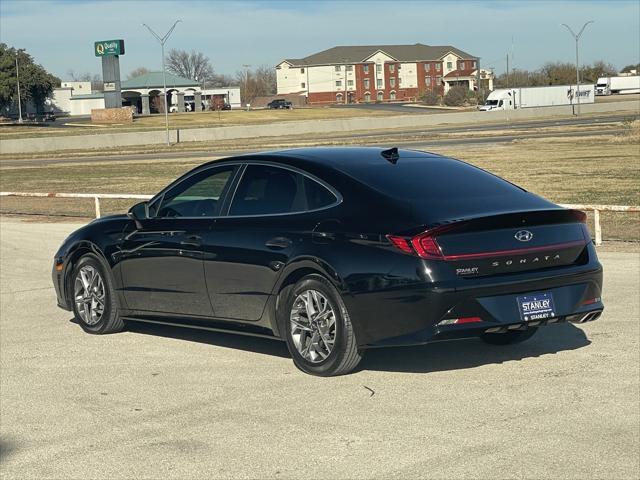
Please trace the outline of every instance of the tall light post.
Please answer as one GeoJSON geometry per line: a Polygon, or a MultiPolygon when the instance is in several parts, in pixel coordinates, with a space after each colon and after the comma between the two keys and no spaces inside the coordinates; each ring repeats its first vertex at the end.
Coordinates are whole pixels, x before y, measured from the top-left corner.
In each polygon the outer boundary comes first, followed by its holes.
{"type": "Polygon", "coordinates": [[[566,24],[560,24],[565,27],[574,38],[575,40],[576,64],[576,89],[577,107],[577,111],[576,115],[580,115],[580,93],[579,62],[579,41],[585,29],[589,24],[594,23],[593,20],[585,22],[585,23],[577,34],[566,24]]]}
{"type": "Polygon", "coordinates": [[[19,116],[18,123],[22,124],[23,122],[21,107],[20,83],[19,76],[18,54],[18,52],[16,52],[16,53],[15,60],[16,68],[17,86],[18,104],[19,116]]]}
{"type": "Polygon", "coordinates": [[[162,60],[163,88],[164,92],[164,105],[165,117],[166,139],[166,143],[168,147],[170,144],[169,132],[168,119],[168,110],[167,95],[166,82],[165,61],[164,46],[166,42],[175,28],[177,24],[181,22],[181,20],[176,20],[172,26],[162,38],[147,25],[143,24],[157,40],[161,44],[162,60]]]}
{"type": "Polygon", "coordinates": [[[243,64],[242,66],[245,70],[244,89],[245,103],[246,105],[246,100],[248,97],[247,91],[248,85],[248,69],[252,66],[249,64],[243,64]]]}

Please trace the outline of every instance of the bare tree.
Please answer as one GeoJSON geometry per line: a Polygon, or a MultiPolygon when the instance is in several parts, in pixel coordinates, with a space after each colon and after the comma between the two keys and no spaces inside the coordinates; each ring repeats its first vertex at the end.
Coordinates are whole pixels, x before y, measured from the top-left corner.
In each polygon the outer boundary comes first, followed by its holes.
{"type": "Polygon", "coordinates": [[[274,69],[266,65],[262,65],[254,70],[245,70],[236,72],[236,81],[240,86],[242,102],[251,103],[256,97],[272,95],[277,92],[276,83],[276,74],[274,69]]]}
{"type": "Polygon", "coordinates": [[[128,79],[136,78],[137,77],[148,74],[151,71],[145,67],[140,66],[136,68],[130,72],[127,76],[128,79]]]}
{"type": "Polygon", "coordinates": [[[67,75],[72,81],[81,82],[91,82],[91,87],[92,91],[103,91],[104,86],[101,74],[92,74],[88,72],[81,73],[77,73],[72,69],[67,70],[67,75]]]}
{"type": "Polygon", "coordinates": [[[214,71],[211,65],[209,58],[200,52],[192,51],[190,53],[184,50],[171,49],[168,53],[166,60],[166,67],[169,72],[187,78],[202,81],[210,79],[214,75],[214,71]]]}

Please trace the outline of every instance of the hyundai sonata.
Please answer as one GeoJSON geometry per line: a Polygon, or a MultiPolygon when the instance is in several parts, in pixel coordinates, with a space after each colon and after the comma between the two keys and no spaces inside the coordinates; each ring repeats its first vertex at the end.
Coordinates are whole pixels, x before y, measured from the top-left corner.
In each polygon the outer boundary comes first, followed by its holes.
{"type": "Polygon", "coordinates": [[[417,151],[373,148],[314,148],[246,155],[203,164],[176,180],[148,201],[133,206],[128,214],[103,217],[70,234],[54,257],[53,278],[59,306],[72,311],[85,332],[103,334],[121,331],[129,320],[284,339],[296,365],[305,372],[326,376],[351,372],[369,347],[425,344],[436,340],[478,337],[491,344],[522,343],[544,325],[565,321],[579,323],[597,319],[604,308],[601,300],[602,270],[582,212],[564,209],[503,179],[459,160],[417,151]]]}

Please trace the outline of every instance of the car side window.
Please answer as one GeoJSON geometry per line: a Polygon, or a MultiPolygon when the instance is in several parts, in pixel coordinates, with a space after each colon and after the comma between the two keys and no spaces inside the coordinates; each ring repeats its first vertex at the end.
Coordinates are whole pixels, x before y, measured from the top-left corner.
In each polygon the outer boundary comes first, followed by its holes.
{"type": "Polygon", "coordinates": [[[172,188],[165,194],[155,212],[149,211],[151,215],[159,217],[214,217],[220,214],[222,196],[234,170],[235,166],[208,169],[185,180],[172,188]]]}
{"type": "Polygon", "coordinates": [[[337,197],[327,188],[309,177],[304,177],[304,185],[307,202],[307,210],[314,210],[327,207],[337,201],[337,197]]]}
{"type": "Polygon", "coordinates": [[[246,170],[239,184],[232,203],[229,214],[233,216],[282,214],[312,210],[330,205],[337,200],[334,194],[321,184],[299,173],[283,168],[265,165],[249,165],[246,170]]]}

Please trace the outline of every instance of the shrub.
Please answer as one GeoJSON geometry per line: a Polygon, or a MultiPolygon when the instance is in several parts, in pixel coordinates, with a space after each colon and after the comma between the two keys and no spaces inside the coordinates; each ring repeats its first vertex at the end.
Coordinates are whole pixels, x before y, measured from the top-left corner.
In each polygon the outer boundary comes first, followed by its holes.
{"type": "Polygon", "coordinates": [[[422,100],[425,104],[430,105],[436,105],[440,104],[441,100],[441,98],[439,94],[432,90],[427,90],[422,97],[422,100]]]}
{"type": "Polygon", "coordinates": [[[466,88],[461,86],[457,86],[451,88],[444,97],[444,101],[445,105],[450,106],[461,106],[466,103],[467,97],[469,90],[466,88]]]}

